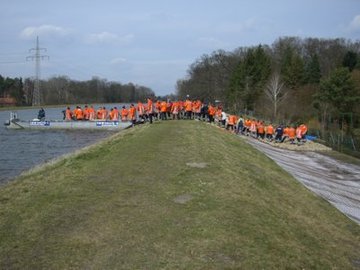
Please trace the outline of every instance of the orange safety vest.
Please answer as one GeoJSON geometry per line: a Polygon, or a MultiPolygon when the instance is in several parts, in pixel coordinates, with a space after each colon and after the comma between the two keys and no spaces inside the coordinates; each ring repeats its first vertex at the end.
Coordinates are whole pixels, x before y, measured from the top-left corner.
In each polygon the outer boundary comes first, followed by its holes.
{"type": "Polygon", "coordinates": [[[72,120],[72,113],[70,109],[66,109],[65,114],[65,120],[72,120]]]}
{"type": "Polygon", "coordinates": [[[274,133],[274,129],[272,125],[268,125],[270,126],[267,126],[266,131],[267,134],[273,134],[274,133]]]}
{"type": "Polygon", "coordinates": [[[291,127],[290,129],[289,127],[288,134],[288,135],[290,139],[294,139],[296,135],[296,133],[295,128],[291,127]]]}
{"type": "Polygon", "coordinates": [[[83,118],[83,111],[79,108],[78,107],[75,111],[75,116],[77,120],[82,120],[83,118]]]}
{"type": "Polygon", "coordinates": [[[301,124],[299,127],[301,130],[301,134],[304,135],[306,134],[307,130],[307,126],[305,124],[301,124]]]}
{"type": "Polygon", "coordinates": [[[95,111],[93,107],[89,107],[91,108],[88,108],[89,114],[89,120],[91,121],[95,119],[95,111]]]}
{"type": "Polygon", "coordinates": [[[289,134],[289,128],[287,127],[285,127],[283,133],[284,136],[288,136],[289,134]]]}
{"type": "Polygon", "coordinates": [[[161,106],[161,102],[159,101],[157,101],[155,105],[155,110],[158,112],[160,112],[161,106]]]}
{"type": "Polygon", "coordinates": [[[190,111],[192,111],[192,102],[190,100],[186,100],[185,103],[185,110],[189,112],[190,111]]]}
{"type": "Polygon", "coordinates": [[[231,125],[235,125],[236,121],[236,116],[232,115],[230,115],[228,120],[228,124],[231,125]]]}
{"type": "Polygon", "coordinates": [[[129,120],[135,120],[136,118],[136,110],[134,106],[131,106],[129,109],[129,111],[128,116],[129,120]]]}
{"type": "Polygon", "coordinates": [[[259,124],[257,128],[257,132],[260,134],[264,134],[265,130],[264,126],[261,124],[259,124]]]}
{"type": "Polygon", "coordinates": [[[150,99],[148,99],[147,104],[147,111],[150,115],[151,114],[154,112],[153,104],[153,101],[150,99]]]}
{"type": "Polygon", "coordinates": [[[137,110],[140,117],[141,116],[143,115],[145,110],[144,105],[140,102],[138,102],[137,110]]]}
{"type": "Polygon", "coordinates": [[[128,111],[126,108],[123,108],[121,111],[121,120],[123,121],[127,121],[128,111]]]}
{"type": "Polygon", "coordinates": [[[84,119],[89,120],[90,114],[89,113],[89,109],[87,106],[85,109],[84,107],[83,113],[84,119]]]}
{"type": "Polygon", "coordinates": [[[109,116],[110,120],[113,121],[118,121],[118,118],[119,114],[117,109],[114,109],[110,111],[109,116]]]}
{"type": "Polygon", "coordinates": [[[179,110],[179,103],[178,102],[174,102],[172,105],[171,112],[174,114],[178,114],[179,110]]]}
{"type": "Polygon", "coordinates": [[[164,100],[163,102],[161,102],[160,108],[160,112],[167,112],[167,104],[164,100]]]}

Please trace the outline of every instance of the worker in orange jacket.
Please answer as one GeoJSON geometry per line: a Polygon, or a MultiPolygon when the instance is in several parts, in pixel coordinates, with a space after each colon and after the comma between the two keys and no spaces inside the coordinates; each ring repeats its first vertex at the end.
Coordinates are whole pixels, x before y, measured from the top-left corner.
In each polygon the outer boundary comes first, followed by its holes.
{"type": "Polygon", "coordinates": [[[134,105],[135,104],[131,104],[129,109],[128,112],[128,119],[132,122],[133,126],[136,122],[136,109],[134,105]]]}
{"type": "Polygon", "coordinates": [[[154,112],[154,107],[153,102],[151,98],[148,98],[147,101],[147,111],[146,109],[147,115],[149,119],[150,124],[152,124],[153,120],[154,112]]]}
{"type": "Polygon", "coordinates": [[[287,133],[288,131],[288,136],[291,144],[294,144],[295,143],[296,131],[294,127],[292,126],[288,129],[287,133]]]}
{"type": "Polygon", "coordinates": [[[262,139],[262,141],[265,137],[265,129],[264,125],[262,121],[261,120],[257,126],[257,134],[258,138],[262,139]]]}
{"type": "Polygon", "coordinates": [[[304,124],[302,124],[298,127],[301,129],[301,133],[302,139],[305,139],[305,137],[307,133],[308,129],[306,125],[304,124]]]}
{"type": "Polygon", "coordinates": [[[128,111],[124,105],[121,110],[121,120],[124,122],[128,120],[128,111]]]}
{"type": "Polygon", "coordinates": [[[186,99],[185,104],[184,102],[186,117],[187,119],[191,119],[192,117],[192,103],[190,99],[186,99]]]}
{"type": "Polygon", "coordinates": [[[77,106],[75,110],[74,111],[75,119],[81,121],[79,120],[83,120],[84,116],[83,115],[83,111],[80,106],[77,106]]]}
{"type": "Polygon", "coordinates": [[[226,129],[228,129],[234,131],[235,127],[236,121],[237,120],[235,115],[229,115],[227,121],[227,125],[226,129]]]}
{"type": "Polygon", "coordinates": [[[167,103],[166,101],[162,101],[160,104],[160,119],[162,120],[166,120],[167,118],[166,113],[167,115],[167,103]]]}
{"type": "Polygon", "coordinates": [[[274,128],[271,123],[270,124],[266,126],[266,138],[270,141],[272,141],[273,140],[274,128]]]}
{"type": "Polygon", "coordinates": [[[67,109],[65,111],[65,119],[66,121],[70,121],[73,120],[73,114],[70,108],[71,107],[67,107],[67,109]]]}
{"type": "Polygon", "coordinates": [[[210,104],[209,103],[208,109],[209,121],[210,123],[214,122],[214,117],[216,113],[216,108],[210,104]]]}
{"type": "Polygon", "coordinates": [[[145,111],[145,108],[142,102],[138,101],[137,107],[137,111],[139,118],[144,119],[142,120],[146,120],[144,118],[145,111]]]}

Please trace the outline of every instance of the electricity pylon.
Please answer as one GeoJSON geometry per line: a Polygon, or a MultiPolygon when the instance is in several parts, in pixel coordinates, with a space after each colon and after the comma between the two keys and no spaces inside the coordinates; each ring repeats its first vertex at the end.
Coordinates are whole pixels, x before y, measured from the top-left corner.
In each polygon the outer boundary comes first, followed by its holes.
{"type": "Polygon", "coordinates": [[[36,43],[36,47],[29,50],[30,54],[33,50],[35,52],[33,55],[26,57],[27,62],[29,59],[34,60],[35,60],[35,74],[34,87],[32,101],[32,106],[37,106],[41,105],[41,101],[40,82],[40,61],[45,59],[49,59],[49,56],[45,55],[41,55],[41,51],[47,52],[46,48],[40,48],[39,45],[39,39],[37,35],[36,43]]]}

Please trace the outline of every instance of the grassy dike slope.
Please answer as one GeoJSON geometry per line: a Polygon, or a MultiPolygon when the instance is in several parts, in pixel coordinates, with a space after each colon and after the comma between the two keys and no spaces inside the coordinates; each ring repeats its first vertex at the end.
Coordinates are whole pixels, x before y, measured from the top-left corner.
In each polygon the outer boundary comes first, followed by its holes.
{"type": "Polygon", "coordinates": [[[360,267],[360,227],[340,213],[328,203],[311,193],[269,159],[233,135],[204,123],[192,121],[169,121],[134,128],[116,135],[109,140],[82,153],[62,160],[0,188],[0,269],[199,269],[218,269],[231,268],[254,269],[348,269],[360,267]]]}

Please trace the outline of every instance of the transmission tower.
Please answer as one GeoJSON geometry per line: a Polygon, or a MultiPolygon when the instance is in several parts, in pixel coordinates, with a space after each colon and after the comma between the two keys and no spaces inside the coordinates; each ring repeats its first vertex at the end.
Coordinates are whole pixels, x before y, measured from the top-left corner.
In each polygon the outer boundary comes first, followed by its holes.
{"type": "Polygon", "coordinates": [[[34,87],[32,101],[32,106],[36,106],[41,105],[41,101],[40,82],[40,61],[45,59],[49,59],[49,56],[45,55],[41,55],[41,51],[46,52],[46,48],[40,48],[39,45],[39,39],[37,35],[36,43],[36,47],[29,50],[30,53],[34,51],[34,54],[30,56],[26,57],[26,60],[35,60],[35,74],[34,87]]]}

